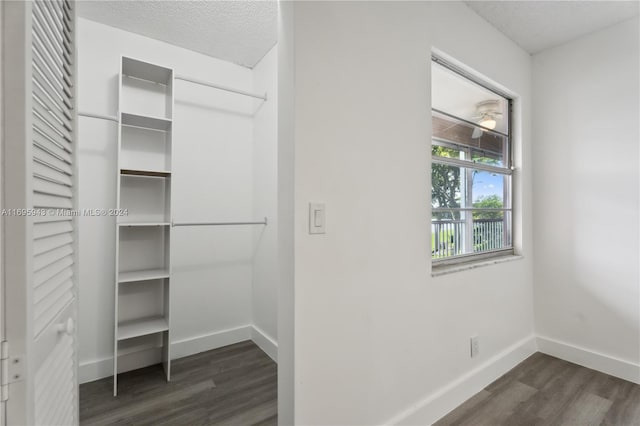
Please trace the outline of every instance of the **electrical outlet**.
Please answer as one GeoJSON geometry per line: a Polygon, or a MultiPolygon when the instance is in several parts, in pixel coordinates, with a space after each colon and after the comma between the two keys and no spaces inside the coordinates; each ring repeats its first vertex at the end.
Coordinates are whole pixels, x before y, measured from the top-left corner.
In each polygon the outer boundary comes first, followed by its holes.
{"type": "Polygon", "coordinates": [[[479,340],[479,336],[475,335],[470,338],[470,354],[471,358],[477,357],[478,356],[480,351],[479,340]]]}

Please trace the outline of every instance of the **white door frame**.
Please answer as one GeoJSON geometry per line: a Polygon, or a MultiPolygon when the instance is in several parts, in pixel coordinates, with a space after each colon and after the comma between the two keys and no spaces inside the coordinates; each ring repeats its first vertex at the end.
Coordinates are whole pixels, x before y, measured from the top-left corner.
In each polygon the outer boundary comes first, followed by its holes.
{"type": "MultiPolygon", "coordinates": [[[[3,185],[4,185],[2,161],[3,160],[4,126],[4,92],[3,88],[4,84],[4,41],[0,45],[0,210],[4,208],[3,185]]],[[[2,238],[0,241],[0,341],[5,341],[4,320],[4,302],[5,298],[4,293],[5,283],[3,270],[4,258],[4,221],[0,218],[0,234],[2,238]]],[[[0,426],[6,426],[6,402],[0,398],[0,426]]],[[[4,2],[0,4],[0,40],[4,40],[4,24],[3,20],[4,2]]]]}
{"type": "MultiPolygon", "coordinates": [[[[31,29],[26,24],[30,19],[31,7],[30,2],[3,2],[3,150],[2,155],[5,160],[3,174],[3,209],[20,208],[31,205],[31,186],[27,174],[31,167],[27,162],[32,158],[32,146],[28,142],[31,125],[30,103],[31,91],[31,29]]],[[[33,424],[33,414],[27,407],[33,406],[33,389],[23,377],[34,377],[28,369],[31,364],[24,354],[31,354],[32,340],[28,336],[30,311],[31,287],[25,283],[33,282],[30,265],[32,233],[32,220],[27,216],[12,216],[4,215],[2,219],[4,248],[3,253],[4,287],[5,302],[4,311],[5,339],[11,342],[11,352],[14,358],[9,363],[10,367],[17,358],[17,365],[24,367],[23,371],[9,372],[9,397],[12,402],[6,404],[6,424],[33,424]]]]}

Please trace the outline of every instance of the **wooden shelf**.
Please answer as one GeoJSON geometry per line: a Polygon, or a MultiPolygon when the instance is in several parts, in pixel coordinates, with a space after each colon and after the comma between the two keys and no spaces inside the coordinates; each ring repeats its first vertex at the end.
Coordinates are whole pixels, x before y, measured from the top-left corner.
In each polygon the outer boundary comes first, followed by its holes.
{"type": "Polygon", "coordinates": [[[160,332],[167,331],[169,327],[165,317],[151,317],[149,318],[145,318],[128,321],[118,324],[118,340],[123,340],[143,336],[160,332]]]}
{"type": "Polygon", "coordinates": [[[152,280],[159,279],[169,278],[170,275],[168,270],[164,269],[153,269],[149,270],[145,270],[124,272],[119,272],[118,277],[118,283],[127,283],[131,282],[152,280]]]}
{"type": "Polygon", "coordinates": [[[155,130],[162,131],[167,131],[171,129],[172,120],[164,118],[121,112],[121,124],[127,126],[131,126],[155,130]]]}
{"type": "Polygon", "coordinates": [[[149,170],[133,169],[121,169],[120,171],[121,175],[139,176],[146,177],[163,177],[163,178],[172,176],[170,171],[149,170]]]}

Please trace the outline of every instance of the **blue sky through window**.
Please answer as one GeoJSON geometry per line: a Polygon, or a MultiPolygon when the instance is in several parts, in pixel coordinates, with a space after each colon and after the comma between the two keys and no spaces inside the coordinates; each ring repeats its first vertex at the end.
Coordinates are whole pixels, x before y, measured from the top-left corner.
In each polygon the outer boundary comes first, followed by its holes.
{"type": "Polygon", "coordinates": [[[473,194],[473,203],[477,202],[482,197],[488,197],[492,195],[497,195],[502,201],[504,192],[504,179],[502,175],[492,173],[485,171],[477,171],[474,173],[472,190],[473,194]]]}

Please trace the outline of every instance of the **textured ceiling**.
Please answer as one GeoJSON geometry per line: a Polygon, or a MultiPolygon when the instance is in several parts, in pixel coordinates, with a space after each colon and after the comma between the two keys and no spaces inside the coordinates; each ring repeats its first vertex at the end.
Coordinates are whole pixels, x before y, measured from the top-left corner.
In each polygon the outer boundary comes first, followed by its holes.
{"type": "Polygon", "coordinates": [[[163,1],[157,0],[139,1],[105,1],[83,0],[77,2],[79,15],[84,18],[162,41],[247,67],[252,67],[275,45],[277,38],[277,1],[163,1]]]}
{"type": "Polygon", "coordinates": [[[467,5],[495,27],[525,50],[532,54],[564,43],[582,36],[605,28],[616,23],[629,19],[639,14],[639,1],[585,1],[575,0],[573,1],[466,1],[467,5]]]}

